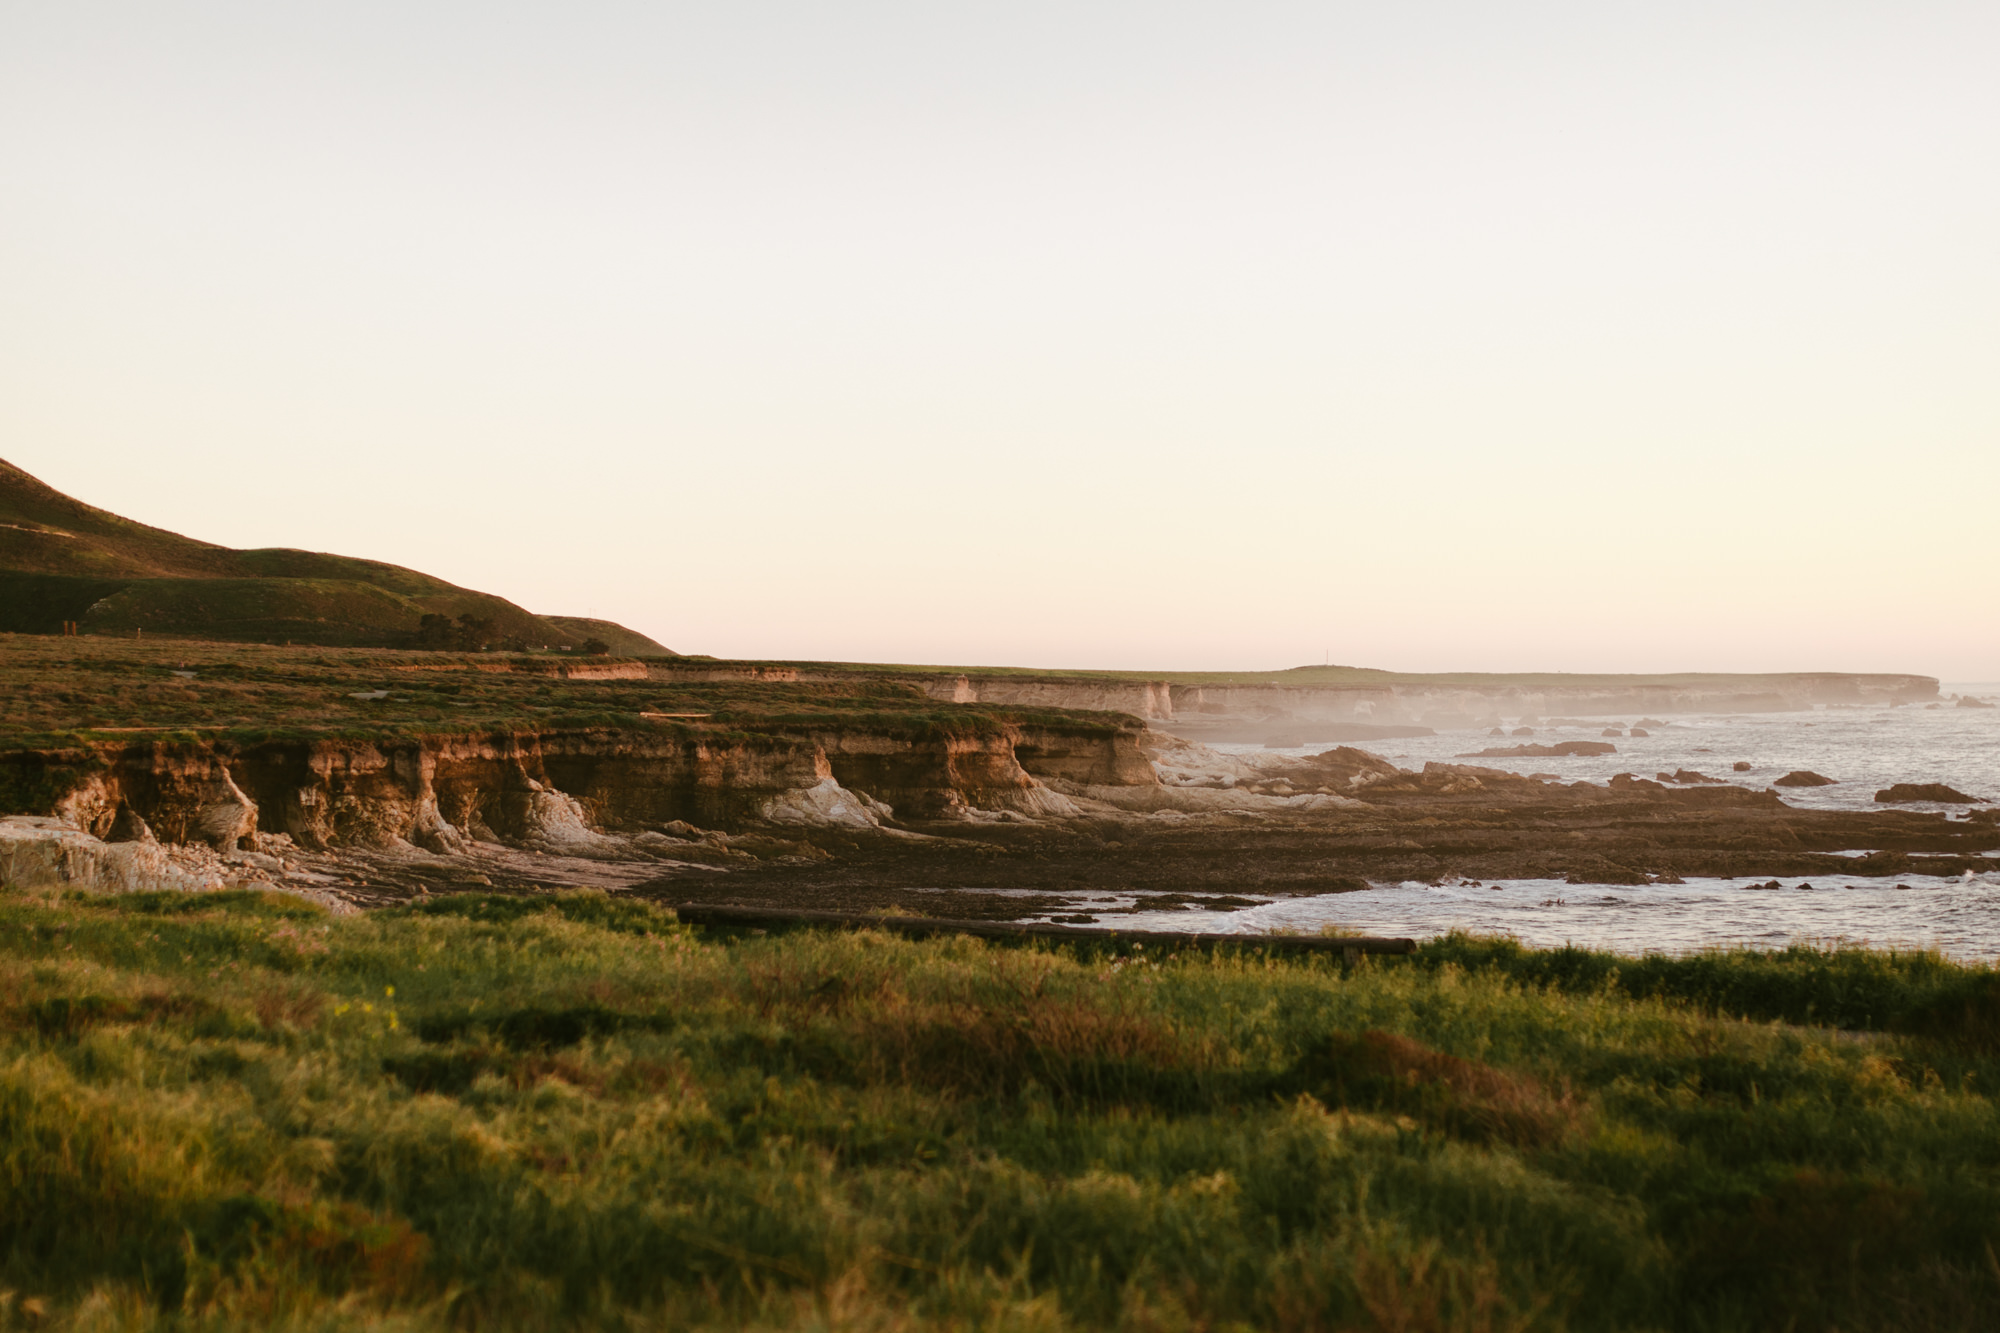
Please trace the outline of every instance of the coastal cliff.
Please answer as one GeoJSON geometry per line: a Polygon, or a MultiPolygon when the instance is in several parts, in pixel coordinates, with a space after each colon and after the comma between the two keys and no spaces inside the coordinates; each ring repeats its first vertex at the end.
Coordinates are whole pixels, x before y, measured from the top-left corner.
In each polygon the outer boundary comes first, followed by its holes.
{"type": "Polygon", "coordinates": [[[1938,679],[1924,675],[1811,672],[1752,674],[1690,673],[1674,675],[1482,674],[1419,675],[1339,667],[1258,673],[1169,673],[954,671],[859,664],[729,662],[681,659],[646,663],[652,680],[686,683],[735,682],[831,684],[869,679],[913,682],[931,699],[950,704],[1120,712],[1194,740],[1262,742],[1275,732],[1298,733],[1306,740],[1366,740],[1419,727],[1439,728],[1561,716],[1630,718],[1695,713],[1771,713],[1829,708],[1930,703],[1940,699],[1938,679]]]}
{"type": "Polygon", "coordinates": [[[1192,739],[1262,741],[1273,731],[1323,724],[1361,728],[1350,734],[1331,733],[1318,739],[1362,739],[1368,728],[1417,726],[1446,727],[1551,716],[1626,717],[1696,713],[1772,713],[1831,707],[1934,702],[1940,685],[1934,677],[1903,674],[1777,673],[1765,675],[1477,677],[1288,684],[1277,682],[1203,683],[1006,674],[934,676],[924,686],[932,698],[958,703],[1124,711],[1192,739]]]}
{"type": "MultiPolygon", "coordinates": [[[[1829,873],[1799,845],[1938,855],[1941,874],[1992,842],[1991,822],[1949,821],[1933,814],[1803,812],[1767,792],[1623,776],[1604,785],[1435,763],[1414,773],[1365,748],[1341,747],[1303,758],[1279,749],[1226,754],[1183,735],[1206,719],[1248,728],[1319,710],[1355,727],[1432,700],[1491,699],[1480,681],[1162,680],[577,656],[511,656],[64,637],[0,636],[0,877],[122,887],[271,885],[352,905],[397,901],[417,893],[501,887],[536,892],[553,886],[711,896],[727,871],[731,894],[760,877],[822,892],[874,894],[889,869],[919,880],[898,907],[926,911],[921,895],[951,884],[1094,884],[1135,845],[1169,847],[1203,865],[1203,893],[1270,881],[1272,854],[1291,868],[1277,880],[1309,887],[1332,873],[1326,849],[1341,841],[1339,875],[1829,873]],[[1493,843],[1492,855],[1460,866],[1445,857],[1460,844],[1493,843]],[[1655,857],[1658,826],[1687,848],[1655,857]]],[[[1802,692],[1783,701],[1893,698],[1935,687],[1923,678],[1788,677],[1802,692]]],[[[1727,697],[1702,677],[1678,695],[1641,694],[1648,712],[1727,697]]],[[[1508,678],[1511,706],[1549,709],[1552,685],[1508,678]]],[[[1180,874],[1164,859],[1145,872],[1166,882],[1180,874]]],[[[1650,677],[1632,689],[1676,688],[1650,677]]]]}
{"type": "Polygon", "coordinates": [[[512,730],[362,739],[324,737],[257,741],[139,741],[0,755],[0,780],[12,791],[42,788],[45,812],[101,839],[204,844],[225,852],[277,834],[304,849],[411,846],[446,855],[483,842],[559,851],[585,850],[677,823],[730,830],[763,824],[876,828],[898,816],[927,820],[1074,815],[1075,807],[1036,775],[1120,785],[1157,784],[1134,729],[1003,727],[967,734],[824,727],[792,733],[706,732],[689,728],[512,730]]]}

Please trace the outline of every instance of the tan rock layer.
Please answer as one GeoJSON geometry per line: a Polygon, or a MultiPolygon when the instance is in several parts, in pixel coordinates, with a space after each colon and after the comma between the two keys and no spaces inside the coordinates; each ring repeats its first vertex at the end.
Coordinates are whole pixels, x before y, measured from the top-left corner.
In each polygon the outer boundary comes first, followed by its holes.
{"type": "Polygon", "coordinates": [[[24,752],[0,757],[17,774],[63,787],[43,811],[101,839],[135,828],[168,842],[232,849],[255,833],[286,834],[301,848],[417,846],[439,854],[459,851],[468,840],[585,853],[612,835],[637,834],[678,820],[709,828],[764,823],[876,826],[898,811],[906,818],[1061,817],[1077,813],[1075,805],[1036,776],[1114,786],[1158,785],[1135,730],[1038,728],[971,736],[894,734],[855,729],[792,735],[616,730],[467,733],[377,740],[289,739],[248,744],[139,742],[66,752],[24,752]]]}

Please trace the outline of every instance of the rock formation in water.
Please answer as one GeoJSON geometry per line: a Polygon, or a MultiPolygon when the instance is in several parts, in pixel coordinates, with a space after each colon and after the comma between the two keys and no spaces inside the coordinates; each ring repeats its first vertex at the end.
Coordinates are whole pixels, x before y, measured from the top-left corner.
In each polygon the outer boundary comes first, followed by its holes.
{"type": "Polygon", "coordinates": [[[1547,744],[1531,744],[1509,747],[1493,747],[1459,756],[1463,758],[1550,757],[1595,756],[1617,753],[1616,747],[1606,742],[1576,740],[1547,744]]]}
{"type": "Polygon", "coordinates": [[[1898,783],[1876,792],[1874,798],[1877,803],[1920,803],[1983,804],[1983,798],[1966,794],[1942,783],[1898,783]]]}

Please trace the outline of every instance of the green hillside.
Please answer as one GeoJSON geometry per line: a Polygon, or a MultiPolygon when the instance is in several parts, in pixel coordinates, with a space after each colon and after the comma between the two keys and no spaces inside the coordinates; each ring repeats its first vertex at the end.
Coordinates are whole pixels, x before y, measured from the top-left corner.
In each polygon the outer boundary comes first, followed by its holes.
{"type": "Polygon", "coordinates": [[[0,459],[0,632],[61,633],[65,622],[76,622],[84,633],[133,634],[346,646],[533,649],[579,647],[594,637],[622,654],[668,656],[672,652],[643,635],[608,622],[535,615],[504,598],[457,586],[414,570],[364,559],[290,549],[235,550],[139,524],[67,496],[0,459]]]}
{"type": "Polygon", "coordinates": [[[541,619],[568,634],[577,642],[587,642],[594,639],[603,643],[611,655],[645,657],[678,655],[648,637],[614,622],[595,618],[555,615],[542,615],[541,619]]]}

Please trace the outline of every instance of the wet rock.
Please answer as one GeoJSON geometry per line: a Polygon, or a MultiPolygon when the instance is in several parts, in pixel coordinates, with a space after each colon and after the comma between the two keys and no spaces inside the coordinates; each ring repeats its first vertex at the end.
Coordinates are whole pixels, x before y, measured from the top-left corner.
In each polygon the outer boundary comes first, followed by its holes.
{"type": "Polygon", "coordinates": [[[1642,728],[1634,726],[1628,733],[1631,737],[1649,737],[1650,732],[1642,728]]]}
{"type": "Polygon", "coordinates": [[[1663,774],[1659,775],[1661,780],[1682,784],[1722,784],[1725,780],[1708,776],[1697,771],[1680,768],[1671,775],[1663,774]]]}
{"type": "Polygon", "coordinates": [[[1733,771],[1738,772],[1748,772],[1752,770],[1753,765],[1747,761],[1736,761],[1732,766],[1733,771]]]}
{"type": "Polygon", "coordinates": [[[1418,779],[1418,785],[1423,790],[1441,795],[1453,795],[1487,790],[1489,784],[1498,784],[1502,787],[1519,787],[1527,781],[1518,774],[1486,767],[1428,762],[1418,779]]]}
{"type": "Polygon", "coordinates": [[[1535,728],[1527,726],[1521,726],[1512,730],[1511,735],[1516,737],[1533,736],[1535,733],[1535,728]]]}
{"type": "Polygon", "coordinates": [[[1600,734],[1605,737],[1619,737],[1624,734],[1619,728],[1606,728],[1600,734]]]}
{"type": "Polygon", "coordinates": [[[1335,792],[1345,792],[1367,787],[1372,784],[1405,776],[1406,772],[1376,753],[1352,747],[1340,746],[1275,768],[1271,773],[1273,779],[1307,790],[1330,789],[1335,792]]]}
{"type": "Polygon", "coordinates": [[[1657,719],[1647,718],[1642,718],[1633,724],[1636,727],[1663,727],[1669,724],[1665,722],[1657,719]]]}
{"type": "Polygon", "coordinates": [[[1989,709],[1995,707],[1993,703],[1981,700],[1969,695],[1963,695],[1958,698],[1955,707],[1962,708],[1989,709]]]}
{"type": "Polygon", "coordinates": [[[1982,798],[1966,794],[1941,783],[1899,783],[1876,792],[1874,799],[1879,803],[1909,803],[1928,802],[1958,804],[1982,804],[1982,798]]]}
{"type": "Polygon", "coordinates": [[[1829,785],[1837,785],[1837,781],[1807,770],[1796,770],[1774,781],[1774,785],[1780,787],[1800,788],[1819,787],[1829,785]]]}
{"type": "Polygon", "coordinates": [[[1644,790],[1661,791],[1666,789],[1660,783],[1640,778],[1630,773],[1621,773],[1612,777],[1608,784],[1611,789],[1622,791],[1644,790]]]}
{"type": "Polygon", "coordinates": [[[1488,734],[1494,737],[1504,737],[1506,733],[1503,728],[1496,726],[1491,729],[1488,734]]]}
{"type": "Polygon", "coordinates": [[[1477,757],[1567,757],[1600,755],[1616,753],[1616,747],[1600,741],[1564,741],[1552,745],[1534,744],[1509,747],[1491,747],[1475,753],[1456,756],[1460,758],[1477,757]]]}

